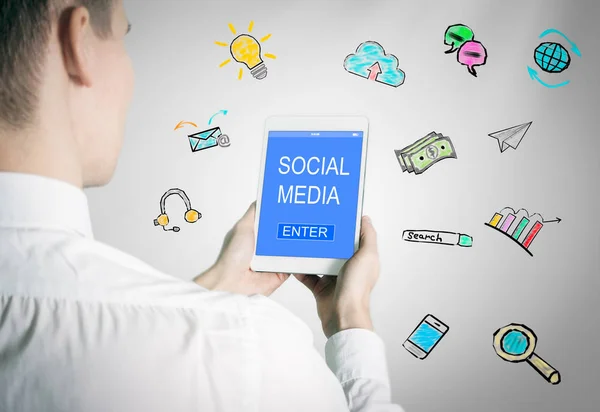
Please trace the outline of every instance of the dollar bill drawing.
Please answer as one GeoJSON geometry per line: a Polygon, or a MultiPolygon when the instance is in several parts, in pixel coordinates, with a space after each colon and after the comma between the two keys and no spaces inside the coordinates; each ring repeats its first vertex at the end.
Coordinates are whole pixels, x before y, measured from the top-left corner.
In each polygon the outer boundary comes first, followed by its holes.
{"type": "Polygon", "coordinates": [[[434,133],[434,136],[422,141],[408,152],[402,154],[403,159],[406,164],[408,173],[414,172],[414,167],[413,163],[411,163],[410,159],[411,155],[420,151],[425,147],[427,147],[432,144],[439,139],[444,136],[441,134],[434,133]]]}
{"type": "Polygon", "coordinates": [[[457,158],[455,150],[451,140],[447,137],[443,137],[428,145],[417,152],[412,154],[409,158],[414,170],[415,175],[422,173],[430,167],[443,159],[452,158],[457,158]]]}
{"type": "Polygon", "coordinates": [[[452,158],[456,159],[457,155],[453,144],[450,138],[439,133],[432,132],[410,145],[400,150],[395,150],[395,154],[403,172],[407,171],[410,173],[420,174],[443,159],[452,158]]]}
{"type": "Polygon", "coordinates": [[[395,150],[396,155],[399,162],[401,166],[403,172],[407,170],[407,166],[402,156],[404,153],[408,153],[409,152],[416,147],[418,147],[420,144],[429,139],[436,136],[436,132],[432,132],[430,133],[424,137],[418,140],[414,143],[404,148],[399,150],[395,150]]]}

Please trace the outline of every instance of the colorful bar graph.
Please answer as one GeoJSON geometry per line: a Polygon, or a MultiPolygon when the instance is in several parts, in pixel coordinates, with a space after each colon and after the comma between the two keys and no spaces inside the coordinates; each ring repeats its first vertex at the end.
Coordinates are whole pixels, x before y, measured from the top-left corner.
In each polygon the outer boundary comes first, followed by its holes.
{"type": "Polygon", "coordinates": [[[523,247],[527,249],[530,245],[543,226],[543,224],[537,221],[527,236],[523,243],[523,247]]]}
{"type": "Polygon", "coordinates": [[[490,226],[495,227],[496,227],[501,219],[502,219],[503,215],[496,213],[492,219],[491,220],[489,224],[490,226]]]}
{"type": "Polygon", "coordinates": [[[500,230],[506,233],[508,232],[508,230],[515,219],[515,215],[513,214],[509,214],[506,218],[500,230]]]}
{"type": "Polygon", "coordinates": [[[529,224],[530,220],[525,217],[523,217],[517,227],[512,236],[515,240],[518,240],[523,231],[528,224],[529,224]]]}
{"type": "Polygon", "coordinates": [[[526,209],[520,209],[517,211],[509,207],[505,207],[499,213],[495,213],[491,220],[485,225],[493,228],[502,233],[516,243],[531,256],[533,256],[529,248],[543,227],[545,223],[558,222],[562,220],[558,218],[551,220],[544,220],[540,214],[530,214],[526,209]]]}

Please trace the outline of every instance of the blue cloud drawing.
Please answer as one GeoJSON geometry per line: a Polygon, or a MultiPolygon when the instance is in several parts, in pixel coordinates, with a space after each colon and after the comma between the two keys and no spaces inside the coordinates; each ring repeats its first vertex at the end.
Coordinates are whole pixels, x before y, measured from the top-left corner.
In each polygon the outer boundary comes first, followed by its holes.
{"type": "Polygon", "coordinates": [[[377,75],[376,81],[395,87],[397,87],[403,83],[405,79],[405,73],[399,69],[399,61],[393,54],[386,54],[383,48],[379,43],[372,41],[366,41],[359,46],[354,54],[348,55],[344,62],[344,69],[349,72],[365,78],[369,78],[370,72],[368,69],[378,62],[382,72],[377,75]]]}

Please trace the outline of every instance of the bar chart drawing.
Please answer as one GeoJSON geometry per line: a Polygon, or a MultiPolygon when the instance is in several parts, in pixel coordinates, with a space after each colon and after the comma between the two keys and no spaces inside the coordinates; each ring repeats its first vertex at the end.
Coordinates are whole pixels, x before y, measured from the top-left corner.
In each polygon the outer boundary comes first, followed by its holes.
{"type": "Polygon", "coordinates": [[[533,257],[532,253],[529,249],[534,240],[544,226],[544,223],[557,222],[562,220],[558,218],[551,221],[544,221],[543,217],[539,214],[530,215],[525,209],[521,209],[517,212],[510,207],[506,207],[499,212],[494,214],[488,223],[484,224],[498,231],[511,239],[525,250],[529,255],[533,257]]]}

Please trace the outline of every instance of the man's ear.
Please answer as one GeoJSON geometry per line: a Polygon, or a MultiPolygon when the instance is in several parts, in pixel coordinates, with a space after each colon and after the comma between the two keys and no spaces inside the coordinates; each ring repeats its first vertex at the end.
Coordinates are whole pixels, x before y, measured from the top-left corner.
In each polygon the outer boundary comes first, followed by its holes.
{"type": "Polygon", "coordinates": [[[60,39],[65,66],[70,77],[76,83],[85,87],[92,87],[91,62],[88,43],[93,35],[90,20],[89,11],[84,7],[74,7],[64,12],[59,21],[60,39]]]}

